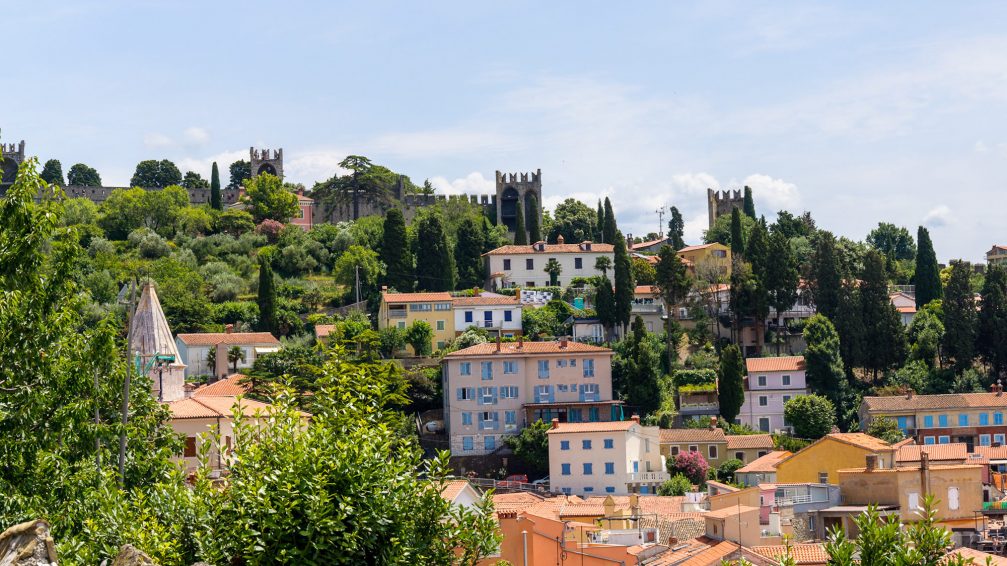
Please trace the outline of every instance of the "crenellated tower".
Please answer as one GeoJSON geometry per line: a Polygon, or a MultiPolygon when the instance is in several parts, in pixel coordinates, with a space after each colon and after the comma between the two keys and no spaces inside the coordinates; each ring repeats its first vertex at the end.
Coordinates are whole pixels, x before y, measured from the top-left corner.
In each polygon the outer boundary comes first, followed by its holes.
{"type": "Polygon", "coordinates": [[[534,196],[538,203],[538,215],[541,224],[542,205],[542,193],[541,168],[533,173],[503,173],[496,170],[496,203],[497,225],[504,224],[510,233],[515,231],[518,203],[521,203],[526,214],[530,207],[531,198],[534,196]]]}
{"type": "Polygon", "coordinates": [[[724,215],[730,215],[733,208],[743,209],[744,205],[744,198],[741,190],[728,190],[720,191],[709,188],[707,190],[708,204],[709,227],[712,228],[717,218],[724,215]]]}
{"type": "Polygon", "coordinates": [[[282,148],[274,150],[266,149],[256,149],[250,146],[250,163],[251,175],[253,178],[258,175],[264,173],[269,173],[283,179],[283,152],[282,148]]]}
{"type": "Polygon", "coordinates": [[[12,143],[0,143],[0,152],[2,152],[2,159],[0,159],[0,194],[5,193],[7,188],[14,183],[17,174],[18,168],[25,158],[25,143],[22,139],[18,144],[12,143]]]}

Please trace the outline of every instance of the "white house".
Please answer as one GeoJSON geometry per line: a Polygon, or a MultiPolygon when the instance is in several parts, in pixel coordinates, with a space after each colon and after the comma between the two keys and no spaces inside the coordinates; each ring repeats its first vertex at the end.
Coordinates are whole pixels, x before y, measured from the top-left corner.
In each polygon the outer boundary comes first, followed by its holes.
{"type": "Polygon", "coordinates": [[[552,421],[552,427],[548,432],[550,479],[551,488],[567,494],[586,496],[602,494],[656,493],[657,488],[669,478],[664,459],[660,452],[660,431],[658,427],[641,426],[637,415],[625,421],[582,423],[560,423],[557,418],[552,421]]]}
{"type": "Polygon", "coordinates": [[[915,296],[902,291],[890,294],[890,300],[900,315],[900,319],[904,326],[908,326],[912,321],[917,311],[915,296]]]}
{"type": "Polygon", "coordinates": [[[237,346],[243,350],[244,359],[237,362],[238,369],[251,367],[259,355],[278,351],[280,344],[279,340],[268,332],[232,333],[232,326],[228,325],[225,333],[202,333],[178,334],[175,341],[182,360],[186,365],[185,376],[196,375],[211,375],[217,377],[224,377],[233,371],[234,364],[228,361],[227,354],[232,347],[237,346]],[[215,353],[216,367],[211,367],[208,359],[211,348],[215,353]]]}
{"type": "Polygon", "coordinates": [[[598,257],[606,257],[614,263],[614,245],[595,243],[588,241],[577,244],[565,244],[561,236],[557,244],[548,244],[540,241],[530,245],[506,245],[483,254],[487,259],[490,278],[496,287],[530,287],[549,286],[551,276],[543,270],[551,259],[555,259],[562,268],[557,280],[559,286],[568,286],[574,277],[591,277],[602,273],[594,267],[598,257]]]}
{"type": "Polygon", "coordinates": [[[787,357],[751,358],[746,359],[748,376],[745,381],[744,403],[736,421],[764,432],[772,432],[784,429],[790,425],[784,420],[784,404],[794,397],[807,394],[805,371],[805,361],[803,356],[785,356],[787,357]]]}
{"type": "Polygon", "coordinates": [[[458,297],[453,299],[452,306],[454,317],[454,326],[456,334],[460,334],[472,326],[484,329],[494,336],[512,337],[522,333],[522,306],[517,297],[485,294],[477,297],[458,297]]]}

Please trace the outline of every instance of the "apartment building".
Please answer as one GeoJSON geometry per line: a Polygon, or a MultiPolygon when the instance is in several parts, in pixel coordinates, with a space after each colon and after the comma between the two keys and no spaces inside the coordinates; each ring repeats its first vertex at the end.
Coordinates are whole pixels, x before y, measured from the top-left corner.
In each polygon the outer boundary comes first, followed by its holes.
{"type": "Polygon", "coordinates": [[[745,381],[745,394],[744,403],[736,421],[764,432],[771,432],[790,429],[784,417],[784,404],[794,397],[807,394],[805,374],[805,362],[802,355],[770,358],[748,358],[746,362],[748,374],[745,381]]]}
{"type": "Polygon", "coordinates": [[[483,295],[471,297],[458,297],[453,299],[453,313],[455,333],[459,334],[472,327],[480,328],[486,331],[492,336],[513,337],[522,333],[522,307],[518,297],[498,295],[483,295]]]}
{"type": "MultiPolygon", "coordinates": [[[[382,300],[379,308],[378,321],[379,329],[394,327],[404,330],[418,320],[426,321],[433,331],[431,347],[434,351],[441,349],[455,336],[454,315],[452,308],[453,297],[448,292],[420,293],[394,293],[382,292],[382,300]]],[[[406,346],[411,351],[413,347],[406,346]]]]}
{"type": "Polygon", "coordinates": [[[872,419],[884,417],[894,420],[905,434],[914,438],[917,444],[938,444],[965,443],[971,453],[975,447],[983,446],[1004,445],[1007,438],[1007,423],[1004,416],[1007,411],[1007,396],[1003,392],[1002,385],[994,384],[991,392],[954,394],[918,395],[910,391],[904,395],[864,397],[859,410],[861,426],[865,431],[872,419]]]}
{"type": "Polygon", "coordinates": [[[565,244],[561,235],[557,244],[549,244],[540,241],[530,245],[506,245],[490,251],[483,255],[487,258],[489,274],[495,288],[548,286],[550,282],[550,275],[544,271],[550,260],[556,260],[561,268],[557,281],[559,286],[569,286],[574,277],[590,277],[602,274],[595,267],[596,260],[600,257],[607,257],[610,261],[614,261],[614,245],[587,241],[576,244],[565,244]]]}
{"type": "Polygon", "coordinates": [[[622,402],[613,400],[611,378],[612,349],[564,340],[549,342],[525,342],[520,336],[518,342],[503,343],[499,341],[477,345],[447,354],[442,361],[442,379],[444,395],[444,421],[453,456],[468,456],[490,454],[501,446],[504,436],[516,434],[529,423],[539,420],[546,422],[593,422],[622,420],[622,402]]]}
{"type": "Polygon", "coordinates": [[[656,427],[642,426],[635,414],[629,421],[579,423],[560,423],[557,418],[552,421],[552,428],[548,431],[549,449],[550,488],[568,495],[616,494],[621,495],[632,493],[653,494],[661,484],[669,478],[660,449],[660,430],[656,427]]]}

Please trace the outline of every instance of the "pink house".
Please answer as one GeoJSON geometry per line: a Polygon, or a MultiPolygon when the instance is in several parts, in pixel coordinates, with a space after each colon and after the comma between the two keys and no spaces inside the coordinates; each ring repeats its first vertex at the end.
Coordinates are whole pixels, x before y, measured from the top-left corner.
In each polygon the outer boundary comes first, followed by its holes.
{"type": "Polygon", "coordinates": [[[769,432],[786,429],[789,425],[784,418],[784,404],[794,397],[807,394],[805,371],[805,361],[802,355],[770,358],[750,358],[746,360],[748,374],[744,386],[745,390],[744,403],[736,422],[748,425],[758,430],[769,432]]]}
{"type": "Polygon", "coordinates": [[[314,200],[304,194],[303,189],[297,191],[298,203],[298,213],[290,219],[289,224],[298,226],[306,231],[310,230],[313,226],[312,210],[314,206],[314,200]]]}

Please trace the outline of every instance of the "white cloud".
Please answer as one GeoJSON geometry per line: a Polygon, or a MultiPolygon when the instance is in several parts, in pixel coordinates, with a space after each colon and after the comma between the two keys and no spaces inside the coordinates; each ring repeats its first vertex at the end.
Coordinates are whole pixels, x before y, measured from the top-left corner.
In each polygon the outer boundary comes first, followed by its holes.
{"type": "Polygon", "coordinates": [[[942,227],[954,221],[952,211],[947,205],[938,205],[930,210],[923,218],[923,224],[932,228],[942,227]]]}
{"type": "Polygon", "coordinates": [[[495,180],[486,179],[481,172],[473,172],[464,177],[450,181],[444,177],[440,176],[433,177],[429,179],[430,183],[434,186],[438,193],[447,195],[458,194],[465,194],[469,195],[478,194],[495,194],[496,188],[495,180]]]}
{"type": "Polygon", "coordinates": [[[771,218],[780,210],[787,210],[798,213],[801,200],[799,191],[796,185],[780,179],[776,179],[764,174],[752,174],[745,178],[741,185],[752,187],[753,197],[757,206],[757,210],[761,206],[760,214],[764,214],[767,218],[771,218]]]}
{"type": "Polygon", "coordinates": [[[292,182],[302,183],[309,187],[314,183],[328,179],[337,174],[344,174],[348,172],[337,165],[347,157],[350,153],[344,150],[331,148],[329,149],[316,149],[299,152],[285,152],[284,173],[286,179],[292,182]]]}
{"type": "Polygon", "coordinates": [[[197,127],[189,127],[183,132],[183,136],[188,144],[200,146],[205,145],[209,140],[209,134],[205,129],[197,127]]]}
{"type": "Polygon", "coordinates": [[[164,134],[156,133],[149,133],[144,135],[143,144],[149,148],[163,148],[172,146],[174,143],[172,139],[164,134]]]}
{"type": "Polygon", "coordinates": [[[229,165],[237,160],[248,160],[248,150],[242,150],[226,151],[205,157],[185,157],[177,160],[176,164],[183,173],[187,171],[193,171],[198,173],[206,179],[210,178],[213,162],[217,162],[222,185],[226,185],[229,181],[229,165]]]}
{"type": "Polygon", "coordinates": [[[986,153],[989,151],[989,147],[981,140],[974,143],[974,151],[978,153],[986,153]]]}

